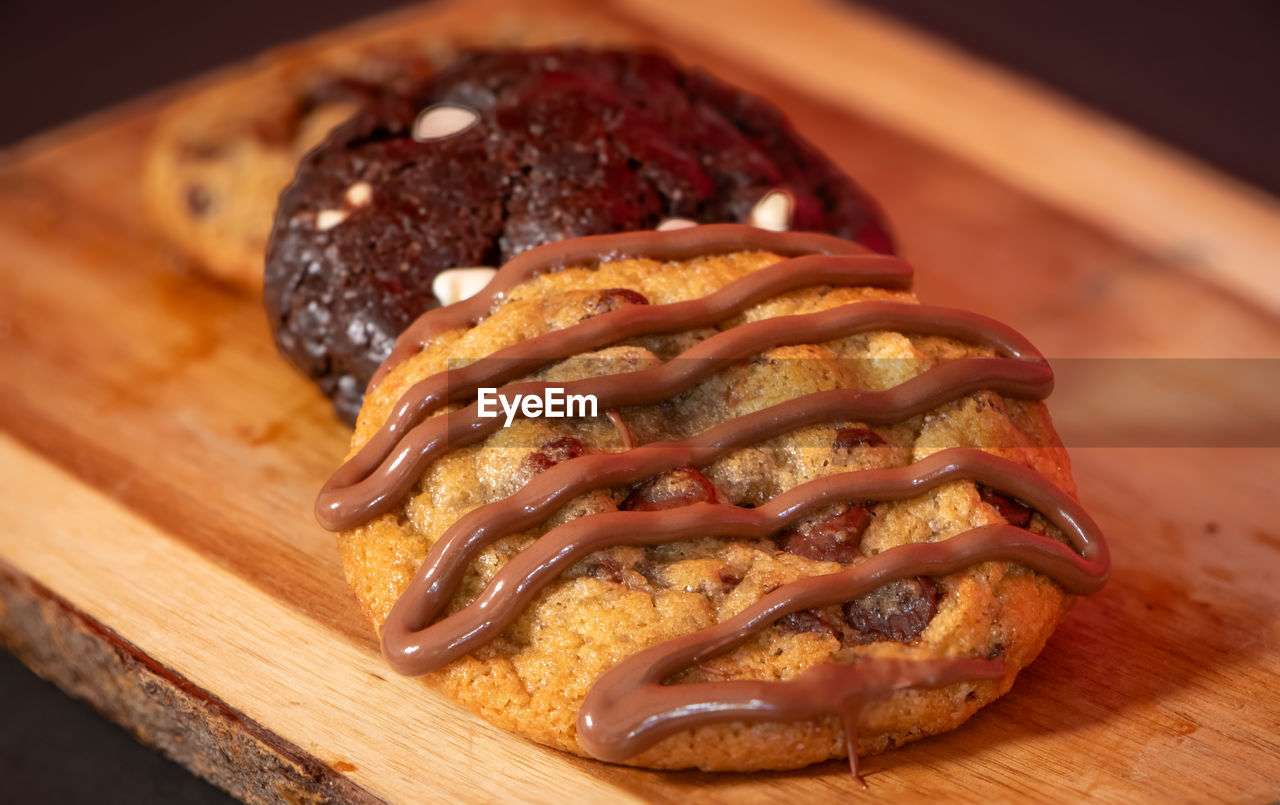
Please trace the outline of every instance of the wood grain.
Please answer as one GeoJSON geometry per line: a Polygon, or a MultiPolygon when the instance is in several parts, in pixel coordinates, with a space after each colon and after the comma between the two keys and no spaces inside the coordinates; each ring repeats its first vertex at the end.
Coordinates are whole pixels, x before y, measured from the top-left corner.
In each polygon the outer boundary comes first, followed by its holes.
{"type": "Polygon", "coordinates": [[[481,723],[412,679],[396,677],[385,669],[378,654],[294,610],[142,520],[138,516],[6,439],[0,442],[0,482],[7,490],[0,513],[9,526],[0,544],[6,561],[46,588],[73,591],[64,598],[86,617],[108,625],[161,667],[198,690],[217,692],[219,701],[259,725],[267,725],[277,739],[318,758],[376,796],[397,802],[421,799],[424,771],[428,769],[432,794],[448,801],[520,800],[529,786],[581,800],[616,794],[582,769],[560,762],[551,750],[529,747],[523,741],[481,723]],[[28,538],[38,533],[54,538],[38,541],[28,538]]]}
{"type": "MultiPolygon", "coordinates": [[[[389,674],[342,579],[331,539],[309,516],[314,492],[345,451],[347,435],[315,392],[276,358],[259,304],[195,276],[161,244],[143,219],[137,184],[142,145],[164,98],[153,98],[34,141],[4,157],[0,176],[0,466],[2,633],[36,667],[235,794],[250,800],[597,799],[715,802],[828,801],[853,792],[846,770],[838,762],[791,774],[717,775],[635,771],[566,757],[496,731],[418,684],[389,674]],[[97,657],[97,672],[76,675],[72,658],[97,657]]],[[[1076,449],[1080,495],[1112,538],[1116,567],[1111,585],[1081,603],[1012,692],[957,731],[866,762],[874,795],[954,800],[1059,799],[1088,795],[1111,801],[1272,800],[1280,789],[1280,650],[1280,535],[1272,489],[1280,471],[1280,449],[1076,449]]],[[[295,50],[384,36],[391,27],[457,43],[575,39],[658,44],[777,101],[803,131],[886,204],[926,301],[967,307],[1010,321],[1053,357],[1280,357],[1280,326],[1259,288],[1274,287],[1274,273],[1230,250],[1208,250],[1192,265],[1142,233],[1142,223],[1117,206],[1116,222],[1044,189],[1065,166],[1041,165],[1041,181],[967,152],[944,132],[909,126],[860,94],[809,80],[813,64],[902,104],[935,105],[894,83],[945,78],[982,87],[999,78],[963,59],[922,60],[906,78],[901,47],[935,48],[896,29],[888,40],[870,17],[800,4],[789,21],[748,6],[722,25],[678,26],[680,11],[560,0],[531,12],[510,0],[481,0],[416,9],[295,50]],[[760,19],[810,32],[802,44],[779,34],[768,48],[750,46],[760,19]],[[842,55],[811,28],[818,24],[867,45],[842,55]]],[[[1212,237],[1264,254],[1269,202],[1193,168],[1196,180],[1165,182],[1158,212],[1177,222],[1213,208],[1212,237]]],[[[1057,147],[1094,153],[1097,120],[1022,88],[1029,97],[987,89],[1032,121],[1048,109],[1079,126],[1061,130],[1057,147]]],[[[1107,187],[1138,186],[1183,164],[1140,148],[1105,153],[1107,187]]],[[[1108,388],[1065,394],[1073,410],[1106,415],[1108,388]]],[[[1248,411],[1247,387],[1214,390],[1248,411]]],[[[247,80],[235,69],[211,80],[247,80]]]]}
{"type": "Polygon", "coordinates": [[[175,674],[133,644],[12,566],[0,561],[0,641],[25,664],[72,695],[84,699],[99,712],[125,727],[139,740],[244,801],[302,803],[332,801],[359,803],[382,802],[337,770],[352,770],[349,762],[338,760],[331,766],[286,741],[186,679],[175,674]]]}

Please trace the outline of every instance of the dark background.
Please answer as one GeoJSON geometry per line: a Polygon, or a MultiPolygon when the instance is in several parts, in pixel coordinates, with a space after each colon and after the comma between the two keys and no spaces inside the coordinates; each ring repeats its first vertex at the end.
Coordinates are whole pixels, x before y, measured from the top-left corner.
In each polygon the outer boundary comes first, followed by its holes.
{"type": "MultiPolygon", "coordinates": [[[[1280,193],[1280,6],[1275,0],[1074,0],[863,0],[867,4],[939,34],[972,51],[1035,78],[1271,191],[1280,193]]],[[[92,4],[67,0],[0,0],[0,52],[5,69],[0,72],[0,145],[257,52],[272,45],[328,29],[343,22],[403,4],[392,0],[366,0],[360,3],[331,0],[233,0],[182,2],[131,0],[92,4]]]]}
{"type": "MultiPolygon", "coordinates": [[[[1077,0],[1067,3],[1024,0],[864,0],[871,5],[942,36],[975,53],[1032,77],[1261,187],[1280,194],[1280,3],[1269,0],[1185,1],[1077,0]]],[[[0,0],[0,146],[13,143],[50,127],[287,41],[399,5],[388,0],[345,3],[337,0],[181,2],[134,0],[90,4],[57,0],[0,0]]],[[[229,802],[230,798],[135,742],[118,728],[34,676],[9,655],[0,650],[0,803],[229,802]]]]}

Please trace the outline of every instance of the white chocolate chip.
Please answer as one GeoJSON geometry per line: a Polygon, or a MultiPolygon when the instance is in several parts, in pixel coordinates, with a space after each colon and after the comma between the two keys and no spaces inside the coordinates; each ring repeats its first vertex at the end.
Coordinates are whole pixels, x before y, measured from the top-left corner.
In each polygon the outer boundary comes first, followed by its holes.
{"type": "Polygon", "coordinates": [[[367,182],[360,181],[350,186],[346,192],[345,197],[345,201],[349,206],[357,208],[367,205],[372,200],[372,186],[367,182]]]}
{"type": "Polygon", "coordinates": [[[697,222],[689,219],[681,218],[667,218],[660,222],[656,228],[657,231],[669,231],[683,229],[698,226],[697,222]]]}
{"type": "Polygon", "coordinates": [[[470,128],[478,122],[480,117],[476,111],[466,107],[452,104],[440,104],[428,108],[419,114],[413,126],[413,138],[421,142],[428,142],[448,138],[463,132],[470,128]]]}
{"type": "Polygon", "coordinates": [[[773,190],[768,193],[756,204],[751,213],[749,222],[752,226],[771,231],[785,231],[790,228],[794,209],[794,200],[790,193],[784,190],[773,190]]]}
{"type": "Polygon", "coordinates": [[[496,273],[497,269],[490,267],[465,267],[448,269],[437,274],[432,283],[432,292],[440,301],[442,305],[450,305],[473,296],[482,290],[496,273]]]}
{"type": "Polygon", "coordinates": [[[318,212],[315,221],[315,226],[318,231],[326,231],[339,225],[345,221],[347,217],[347,213],[343,210],[333,209],[326,209],[318,212]]]}

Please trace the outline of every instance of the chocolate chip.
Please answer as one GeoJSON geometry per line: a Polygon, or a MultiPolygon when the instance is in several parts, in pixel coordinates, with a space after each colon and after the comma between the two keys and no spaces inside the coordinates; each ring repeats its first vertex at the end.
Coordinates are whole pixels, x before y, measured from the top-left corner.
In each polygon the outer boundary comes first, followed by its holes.
{"type": "Polygon", "coordinates": [[[919,577],[888,584],[867,595],[843,605],[841,609],[809,609],[789,614],[778,620],[777,625],[781,630],[794,633],[809,632],[828,634],[839,638],[842,646],[864,645],[884,641],[909,642],[917,640],[936,613],[938,596],[937,585],[929,578],[919,577]]]}
{"type": "Polygon", "coordinates": [[[225,150],[222,145],[211,142],[183,142],[180,147],[180,155],[182,159],[193,161],[207,161],[219,156],[225,150]]]}
{"type": "Polygon", "coordinates": [[[775,540],[781,550],[806,558],[818,561],[831,561],[846,564],[852,563],[861,557],[860,545],[861,539],[872,519],[872,512],[864,506],[849,506],[838,514],[795,530],[789,530],[778,535],[775,540]]]}
{"type": "Polygon", "coordinates": [[[850,427],[837,429],[833,447],[837,450],[848,450],[861,446],[879,446],[885,444],[885,440],[874,431],[866,427],[850,427]]]}
{"type": "Polygon", "coordinates": [[[531,454],[525,458],[522,467],[523,472],[529,476],[536,475],[549,469],[557,464],[583,455],[585,451],[582,442],[573,436],[560,436],[546,443],[536,452],[531,454]]]}
{"type": "Polygon", "coordinates": [[[725,566],[718,571],[718,578],[723,585],[730,587],[734,587],[741,583],[742,579],[737,573],[727,566],[725,566]]]}
{"type": "Polygon", "coordinates": [[[665,580],[662,576],[662,568],[658,563],[646,558],[637,563],[635,570],[641,574],[652,587],[657,588],[664,588],[667,586],[665,580]]]}
{"type": "Polygon", "coordinates": [[[623,579],[622,566],[619,562],[611,558],[604,558],[592,564],[588,572],[592,577],[603,580],[607,580],[616,583],[622,583],[623,579]]]}
{"type": "Polygon", "coordinates": [[[930,578],[918,577],[888,584],[872,593],[845,604],[843,610],[846,622],[853,631],[853,640],[859,644],[883,641],[908,642],[916,640],[928,625],[936,613],[939,594],[937,586],[930,578]]]}
{"type": "Polygon", "coordinates": [[[979,484],[977,487],[981,500],[994,508],[1010,524],[1020,528],[1027,528],[1031,523],[1032,510],[1022,502],[1002,495],[989,487],[979,484]]]}
{"type": "Polygon", "coordinates": [[[620,509],[635,511],[653,511],[682,507],[701,502],[714,502],[720,498],[719,492],[713,483],[696,469],[685,467],[649,480],[636,487],[623,502],[620,509]]]}
{"type": "Polygon", "coordinates": [[[275,116],[255,120],[252,125],[252,130],[256,139],[265,146],[285,146],[291,143],[297,135],[303,111],[300,104],[285,113],[275,116]]]}
{"type": "Polygon", "coordinates": [[[642,293],[626,288],[613,288],[600,291],[597,296],[587,300],[586,305],[588,316],[596,316],[631,305],[648,305],[649,301],[642,293]]]}
{"type": "Polygon", "coordinates": [[[796,611],[784,616],[777,621],[777,626],[784,631],[795,633],[813,632],[834,635],[838,635],[838,627],[823,611],[814,609],[796,611]]]}
{"type": "Polygon", "coordinates": [[[209,209],[211,202],[207,189],[201,185],[189,185],[186,190],[185,201],[188,210],[195,216],[203,216],[209,209]]]}

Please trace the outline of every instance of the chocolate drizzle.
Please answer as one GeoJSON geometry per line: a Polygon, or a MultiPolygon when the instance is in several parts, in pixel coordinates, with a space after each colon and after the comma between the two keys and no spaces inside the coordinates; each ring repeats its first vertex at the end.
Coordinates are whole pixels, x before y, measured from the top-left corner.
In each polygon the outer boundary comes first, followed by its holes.
{"type": "MultiPolygon", "coordinates": [[[[856,333],[883,330],[945,336],[986,346],[999,356],[950,359],[886,391],[839,389],[812,393],[725,422],[690,438],[571,458],[547,468],[513,495],[465,514],[438,539],[384,624],[383,651],[397,672],[419,675],[442,667],[496,638],[542,590],[576,560],[610,545],[655,545],[701,537],[762,540],[828,505],[912,498],[951,481],[971,481],[1028,504],[1066,535],[1071,545],[1007,524],[987,525],[935,542],[900,545],[830,574],[787,583],[726,622],[638,652],[599,677],[579,712],[579,742],[593,757],[623,762],[677,732],[724,721],[797,721],[839,715],[852,755],[857,717],[865,701],[906,687],[928,688],[1004,677],[1003,661],[966,657],[920,660],[862,659],[853,663],[824,663],[783,682],[736,680],[666,685],[667,678],[740,645],[789,613],[847,602],[898,579],[947,575],[985,561],[1014,561],[1052,578],[1071,594],[1090,594],[1106,581],[1110,559],[1098,527],[1075,501],[1033,470],[974,448],[947,448],[905,467],[838,474],[802,484],[754,510],[715,501],[656,511],[614,511],[576,519],[553,529],[507,563],[479,596],[464,608],[438,621],[478,552],[504,536],[536,526],[573,498],[592,489],[627,486],[677,468],[705,466],[742,447],[812,424],[843,420],[882,425],[898,422],[983,389],[1024,399],[1042,399],[1052,391],[1052,372],[1034,347],[1015,331],[976,314],[922,305],[867,300],[816,313],[759,320],[716,334],[667,363],[648,369],[557,384],[568,394],[595,394],[603,410],[665,401],[728,366],[775,346],[829,341],[856,333]]],[[[639,335],[675,332],[716,324],[781,292],[817,285],[910,287],[910,269],[895,258],[873,256],[854,244],[821,235],[769,232],[732,224],[685,229],[584,238],[529,250],[503,268],[479,296],[426,314],[403,335],[386,367],[407,358],[438,333],[478,323],[514,286],[540,273],[627,257],[678,260],[712,254],[762,249],[788,257],[700,299],[667,305],[627,305],[567,328],[516,344],[468,366],[429,377],[409,389],[378,433],[329,480],[317,500],[317,516],[328,529],[349,529],[394,509],[444,451],[478,442],[501,426],[499,420],[478,418],[475,404],[434,417],[441,406],[473,400],[477,387],[507,383],[556,360],[639,335]]],[[[538,393],[551,384],[527,381],[503,388],[505,394],[538,393]]]]}
{"type": "MultiPolygon", "coordinates": [[[[369,382],[370,390],[377,386],[385,374],[405,359],[417,353],[436,336],[451,329],[473,326],[489,314],[494,306],[514,287],[535,276],[565,268],[636,257],[664,260],[683,260],[709,254],[720,254],[738,251],[767,251],[786,257],[815,254],[869,256],[875,254],[860,245],[829,235],[799,232],[769,232],[737,224],[711,224],[664,232],[645,231],[583,237],[540,246],[517,256],[505,264],[480,294],[458,303],[429,311],[421,316],[398,337],[391,353],[369,382]]],[[[904,266],[901,270],[909,282],[911,271],[904,266]]]]}
{"type": "MultiPolygon", "coordinates": [[[[384,650],[395,669],[406,674],[426,673],[461,657],[500,634],[543,587],[574,562],[595,551],[615,545],[655,545],[707,536],[747,540],[762,539],[821,509],[839,503],[910,498],[954,480],[979,480],[1030,501],[1071,538],[1085,559],[1049,538],[1009,526],[995,526],[994,536],[975,543],[973,555],[959,554],[983,528],[937,543],[913,544],[878,554],[838,574],[813,578],[778,589],[746,612],[766,607],[769,623],[791,612],[848,601],[896,579],[933,573],[944,575],[974,563],[996,559],[1019,561],[1056,579],[1072,593],[1092,593],[1100,584],[1094,546],[1083,524],[1092,524],[1081,508],[1040,476],[1018,474],[1013,463],[971,447],[943,450],[905,467],[837,474],[803,484],[754,509],[713,502],[657,511],[617,511],[576,519],[551,531],[506,564],[483,593],[467,606],[442,621],[436,621],[455,591],[457,582],[425,591],[411,586],[397,606],[385,626],[384,650]],[[815,601],[796,592],[807,587],[833,597],[815,601]],[[958,567],[946,564],[952,554],[964,560],[958,567]]],[[[490,541],[515,530],[501,527],[482,542],[441,540],[432,552],[442,566],[462,567],[490,541]]],[[[552,512],[559,502],[535,504],[537,517],[552,512]]],[[[487,521],[508,519],[488,513],[487,521]]],[[[653,447],[641,447],[631,453],[645,453],[653,447]]],[[[608,454],[611,459],[629,454],[608,454]]]]}
{"type": "MultiPolygon", "coordinates": [[[[888,500],[912,497],[952,480],[978,480],[1029,500],[1070,538],[1074,551],[1049,537],[1004,524],[982,526],[938,542],[908,544],[885,551],[836,573],[803,579],[780,587],[731,619],[632,655],[604,674],[590,690],[579,712],[579,739],[590,754],[603,760],[622,761],[639,753],[670,734],[714,721],[735,720],[799,720],[829,713],[833,690],[840,691],[835,700],[904,687],[935,687],[966,679],[999,678],[1004,672],[1002,661],[966,658],[920,662],[865,660],[849,665],[821,665],[787,682],[732,681],[663,686],[663,680],[684,668],[729,651],[789,613],[849,601],[890,582],[921,575],[943,576],[985,561],[1015,561],[1053,578],[1071,594],[1092,594],[1105,582],[1110,557],[1094,523],[1075,501],[1039,476],[1009,461],[970,447],[937,452],[907,467],[840,474],[805,484],[746,514],[758,528],[743,528],[727,513],[701,526],[720,536],[753,538],[833,502],[848,500],[888,500]]],[[[664,541],[684,540],[700,532],[689,527],[664,541]]],[[[705,510],[711,503],[688,508],[705,510]]],[[[433,649],[429,640],[418,644],[433,649]]]]}

